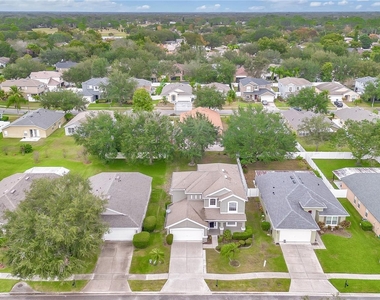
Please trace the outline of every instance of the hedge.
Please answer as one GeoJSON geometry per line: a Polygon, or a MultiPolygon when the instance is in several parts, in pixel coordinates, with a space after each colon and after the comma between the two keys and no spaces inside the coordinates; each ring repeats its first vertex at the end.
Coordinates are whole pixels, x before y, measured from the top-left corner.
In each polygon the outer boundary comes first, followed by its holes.
{"type": "Polygon", "coordinates": [[[372,225],[369,221],[366,220],[361,222],[361,226],[362,230],[367,231],[371,231],[373,226],[372,225]]]}
{"type": "Polygon", "coordinates": [[[149,216],[145,218],[143,222],[143,230],[145,231],[152,232],[154,231],[156,226],[157,220],[155,216],[149,216]]]}
{"type": "Polygon", "coordinates": [[[173,241],[173,234],[168,234],[166,237],[166,242],[168,245],[172,245],[173,241]]]}
{"type": "Polygon", "coordinates": [[[265,222],[261,222],[261,227],[263,231],[268,231],[270,228],[271,227],[270,222],[264,221],[265,222]]]}
{"type": "Polygon", "coordinates": [[[141,249],[145,248],[149,245],[150,237],[150,233],[145,231],[141,231],[143,232],[138,233],[133,236],[133,243],[134,247],[141,249]]]}
{"type": "Polygon", "coordinates": [[[247,240],[248,238],[252,238],[253,234],[252,228],[248,226],[244,232],[234,232],[232,236],[233,239],[236,240],[247,240]]]}

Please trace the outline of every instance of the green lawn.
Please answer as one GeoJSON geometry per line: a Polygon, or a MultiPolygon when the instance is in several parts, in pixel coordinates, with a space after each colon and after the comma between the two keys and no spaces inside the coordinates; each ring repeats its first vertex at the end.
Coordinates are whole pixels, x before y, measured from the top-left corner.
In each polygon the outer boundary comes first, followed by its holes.
{"type": "Polygon", "coordinates": [[[352,235],[349,238],[327,233],[322,235],[322,239],[327,249],[319,249],[315,251],[325,273],[343,273],[366,274],[380,274],[380,239],[376,237],[373,232],[366,232],[362,230],[359,224],[361,220],[361,216],[359,214],[347,199],[340,199],[340,201],[350,215],[347,219],[351,222],[351,227],[347,231],[352,235]]]}
{"type": "Polygon", "coordinates": [[[130,287],[133,292],[154,292],[161,291],[162,288],[166,282],[166,280],[129,280],[128,282],[130,287]]]}
{"type": "Polygon", "coordinates": [[[6,293],[10,292],[14,285],[20,281],[18,280],[4,279],[0,279],[0,293],[6,293]]]}
{"type": "Polygon", "coordinates": [[[345,286],[346,280],[347,279],[331,279],[329,280],[337,290],[341,293],[380,293],[380,281],[378,280],[366,280],[352,279],[348,279],[347,282],[348,286],[345,286]]]}
{"type": "Polygon", "coordinates": [[[238,280],[234,281],[234,280],[229,281],[219,280],[205,280],[209,287],[211,291],[228,291],[251,292],[288,292],[290,285],[290,279],[254,279],[250,280],[238,280]]]}
{"type": "MultiPolygon", "coordinates": [[[[345,147],[342,147],[338,149],[331,143],[328,141],[321,143],[318,148],[318,151],[321,152],[337,152],[335,151],[344,152],[350,152],[349,148],[345,147]]],[[[316,147],[315,144],[310,144],[312,143],[308,142],[306,138],[304,137],[297,136],[297,140],[306,151],[316,151],[316,147]]]]}
{"type": "MultiPolygon", "coordinates": [[[[344,101],[345,104],[350,107],[361,107],[366,108],[371,110],[372,108],[372,103],[371,101],[367,101],[355,102],[344,101]]],[[[380,101],[375,101],[373,108],[380,107],[380,101]]]]}
{"type": "Polygon", "coordinates": [[[313,160],[318,167],[326,177],[329,181],[333,180],[333,175],[332,171],[338,169],[348,167],[378,167],[380,166],[377,162],[365,160],[362,161],[362,165],[358,166],[355,159],[315,159],[313,160]]]}
{"type": "Polygon", "coordinates": [[[240,264],[239,268],[230,266],[228,258],[222,257],[217,251],[210,249],[206,250],[207,268],[207,273],[239,273],[262,272],[287,272],[287,268],[282,253],[281,248],[273,243],[272,237],[263,232],[260,226],[261,214],[259,210],[259,201],[255,198],[250,198],[248,203],[246,204],[247,226],[252,226],[254,238],[252,246],[249,248],[242,248],[236,257],[240,264]],[[266,267],[263,266],[265,259],[266,261],[266,267]]]}
{"type": "Polygon", "coordinates": [[[75,286],[73,286],[73,281],[27,281],[28,284],[33,290],[41,292],[76,292],[80,291],[84,288],[88,281],[84,280],[76,280],[75,282],[75,286]]]}

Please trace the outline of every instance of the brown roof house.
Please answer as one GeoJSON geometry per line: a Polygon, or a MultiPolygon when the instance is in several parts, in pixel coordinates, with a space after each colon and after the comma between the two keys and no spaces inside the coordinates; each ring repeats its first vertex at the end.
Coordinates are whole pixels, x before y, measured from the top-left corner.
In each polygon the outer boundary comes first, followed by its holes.
{"type": "Polygon", "coordinates": [[[173,172],[170,190],[172,204],[168,206],[165,225],[167,232],[174,234],[174,240],[181,241],[205,241],[210,234],[214,235],[223,234],[224,230],[228,229],[233,232],[245,230],[246,215],[245,212],[245,205],[248,200],[246,194],[243,183],[244,178],[241,177],[237,165],[217,163],[215,164],[198,164],[197,171],[183,172],[173,172]]]}
{"type": "Polygon", "coordinates": [[[4,138],[19,138],[23,141],[36,141],[42,138],[46,138],[65,123],[65,116],[64,112],[54,111],[40,108],[40,109],[33,111],[27,113],[7,126],[2,129],[2,133],[4,138]]]}
{"type": "Polygon", "coordinates": [[[22,92],[27,100],[32,101],[30,102],[37,101],[32,97],[39,95],[49,90],[48,89],[47,84],[41,82],[37,80],[31,79],[13,79],[11,80],[7,80],[3,82],[0,84],[0,88],[5,92],[9,92],[12,86],[15,86],[19,88],[22,92]]]}
{"type": "Polygon", "coordinates": [[[100,196],[108,201],[105,212],[102,215],[103,220],[109,224],[109,232],[104,235],[104,240],[119,241],[131,241],[135,234],[141,231],[147,208],[150,199],[152,178],[143,174],[136,172],[103,172],[89,178],[92,187],[92,191],[96,196],[100,196]]]}
{"type": "Polygon", "coordinates": [[[196,117],[198,112],[199,113],[205,116],[214,126],[218,128],[221,134],[223,130],[223,126],[220,115],[218,112],[208,108],[200,107],[198,107],[190,111],[181,113],[180,116],[180,122],[182,122],[189,116],[196,117]]]}
{"type": "Polygon", "coordinates": [[[212,88],[218,91],[224,95],[226,96],[227,94],[231,89],[229,85],[227,84],[226,84],[215,82],[207,84],[203,85],[206,87],[212,88]]]}
{"type": "Polygon", "coordinates": [[[37,72],[31,72],[30,77],[29,75],[30,78],[41,82],[47,85],[49,91],[53,91],[58,89],[63,86],[62,72],[52,71],[39,71],[37,72]]]}

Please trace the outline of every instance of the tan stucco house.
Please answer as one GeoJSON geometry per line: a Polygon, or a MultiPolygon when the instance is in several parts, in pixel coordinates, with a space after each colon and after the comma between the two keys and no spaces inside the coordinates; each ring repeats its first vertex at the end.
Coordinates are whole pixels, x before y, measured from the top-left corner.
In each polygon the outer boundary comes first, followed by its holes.
{"type": "Polygon", "coordinates": [[[245,205],[248,200],[246,194],[242,180],[244,180],[240,175],[238,166],[231,164],[216,163],[214,164],[198,164],[197,171],[183,172],[173,172],[170,192],[172,204],[168,206],[165,224],[165,229],[174,236],[174,240],[181,241],[203,241],[207,240],[208,235],[216,235],[223,234],[224,230],[228,229],[232,232],[240,231],[244,231],[246,222],[245,205]]]}
{"type": "Polygon", "coordinates": [[[7,126],[3,128],[2,133],[4,138],[21,138],[19,139],[28,138],[46,138],[65,123],[65,116],[64,112],[54,111],[40,108],[40,109],[33,111],[27,113],[18,119],[7,126]]]}
{"type": "Polygon", "coordinates": [[[12,86],[15,86],[19,88],[22,92],[27,100],[31,101],[35,101],[33,97],[39,95],[49,90],[48,89],[47,84],[44,83],[34,79],[14,79],[10,80],[6,80],[0,84],[0,88],[5,92],[9,92],[10,91],[12,86]]]}

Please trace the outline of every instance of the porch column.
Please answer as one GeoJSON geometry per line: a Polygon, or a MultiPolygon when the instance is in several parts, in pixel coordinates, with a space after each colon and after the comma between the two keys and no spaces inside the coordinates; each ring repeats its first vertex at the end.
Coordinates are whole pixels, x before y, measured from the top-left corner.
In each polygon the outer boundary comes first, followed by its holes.
{"type": "Polygon", "coordinates": [[[224,223],[222,222],[217,222],[219,223],[219,227],[220,235],[223,235],[224,229],[224,223]]]}
{"type": "Polygon", "coordinates": [[[246,227],[245,229],[245,222],[242,222],[241,229],[241,231],[245,231],[246,227]]]}

